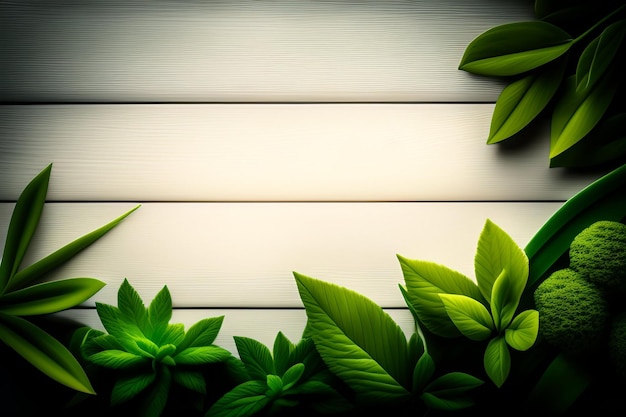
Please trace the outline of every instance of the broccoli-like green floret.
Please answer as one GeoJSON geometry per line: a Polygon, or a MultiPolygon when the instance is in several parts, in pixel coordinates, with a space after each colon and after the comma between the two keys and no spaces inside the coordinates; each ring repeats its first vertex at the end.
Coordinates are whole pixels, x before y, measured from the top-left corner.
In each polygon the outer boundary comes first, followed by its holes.
{"type": "Polygon", "coordinates": [[[626,312],[622,312],[614,317],[611,322],[608,344],[611,363],[613,364],[613,368],[618,375],[623,378],[626,378],[626,312]]]}
{"type": "Polygon", "coordinates": [[[626,294],[626,224],[615,221],[597,221],[580,232],[571,243],[569,252],[570,262],[569,267],[577,272],[590,282],[606,290],[626,294]]]}
{"type": "Polygon", "coordinates": [[[565,352],[573,354],[580,354],[606,342],[606,333],[608,329],[610,316],[608,304],[603,297],[603,293],[598,287],[584,279],[581,275],[568,267],[554,272],[549,276],[535,289],[534,296],[536,309],[539,313],[539,331],[541,336],[551,345],[565,352]]]}

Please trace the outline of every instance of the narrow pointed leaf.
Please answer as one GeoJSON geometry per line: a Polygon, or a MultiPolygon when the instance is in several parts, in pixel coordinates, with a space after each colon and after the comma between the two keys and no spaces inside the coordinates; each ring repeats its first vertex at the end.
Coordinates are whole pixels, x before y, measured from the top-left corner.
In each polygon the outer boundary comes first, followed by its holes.
{"type": "Polygon", "coordinates": [[[292,362],[290,362],[291,355],[295,348],[293,344],[282,332],[278,332],[278,333],[275,339],[272,352],[274,361],[275,369],[277,375],[283,375],[289,367],[292,362]]]}
{"type": "Polygon", "coordinates": [[[0,293],[3,292],[10,279],[18,270],[35,231],[39,223],[47,193],[52,164],[50,164],[34,178],[29,183],[24,189],[16,202],[9,225],[5,242],[2,258],[0,262],[0,293]]]}
{"type": "Polygon", "coordinates": [[[539,67],[556,59],[568,51],[573,44],[573,40],[570,35],[558,27],[549,23],[541,21],[529,21],[527,22],[516,22],[502,25],[489,29],[470,42],[466,49],[459,65],[459,69],[472,73],[489,76],[510,76],[520,74],[539,67]]]}
{"type": "Polygon", "coordinates": [[[225,316],[217,316],[219,317],[206,318],[197,322],[189,328],[183,341],[178,346],[178,350],[183,350],[189,347],[194,347],[207,346],[213,344],[221,328],[225,316]]]}
{"type": "Polygon", "coordinates": [[[433,333],[445,337],[453,337],[460,336],[459,331],[449,318],[439,294],[455,294],[464,295],[482,302],[483,298],[476,284],[468,277],[443,265],[428,261],[412,260],[398,255],[407,289],[406,294],[412,308],[426,328],[433,333]]]}
{"type": "Polygon", "coordinates": [[[339,286],[314,279],[294,272],[300,296],[304,304],[311,330],[311,335],[320,354],[329,369],[355,391],[358,401],[364,404],[397,400],[409,396],[407,389],[411,384],[412,370],[408,367],[407,348],[407,340],[402,330],[384,310],[374,302],[355,292],[339,286]]]}
{"type": "Polygon", "coordinates": [[[0,340],[9,346],[30,363],[46,375],[58,382],[74,390],[90,394],[96,394],[86,374],[80,364],[66,347],[53,337],[38,327],[22,318],[0,313],[0,340]]]}
{"type": "Polygon", "coordinates": [[[557,103],[553,113],[550,134],[551,140],[549,157],[553,158],[570,148],[582,139],[595,127],[605,114],[611,103],[619,85],[619,80],[616,80],[613,73],[606,76],[592,87],[580,93],[576,91],[574,76],[570,77],[564,84],[565,91],[557,103]]]}
{"type": "Polygon", "coordinates": [[[478,341],[486,340],[491,334],[494,328],[492,318],[489,312],[483,304],[467,296],[452,294],[439,294],[449,317],[462,334],[471,340],[478,341]]]}
{"type": "MultiPolygon", "coordinates": [[[[525,287],[529,269],[527,256],[524,252],[505,231],[489,219],[487,219],[480,236],[474,261],[475,273],[478,286],[484,298],[490,302],[492,299],[492,291],[494,283],[501,273],[503,269],[507,270],[516,286],[522,289],[525,287]]],[[[515,288],[516,293],[522,293],[515,288]]]]}
{"type": "Polygon", "coordinates": [[[534,344],[538,336],[539,322],[539,313],[535,310],[526,310],[515,317],[510,325],[505,331],[505,339],[509,346],[517,350],[522,351],[530,349],[534,344]]]}
{"type": "Polygon", "coordinates": [[[519,132],[524,128],[540,114],[553,97],[561,83],[565,67],[564,61],[549,67],[545,71],[532,73],[511,83],[504,88],[497,100],[492,117],[487,144],[494,144],[510,137],[519,132]]]}
{"type": "Polygon", "coordinates": [[[139,205],[101,227],[75,240],[42,259],[16,273],[11,278],[7,284],[6,291],[11,291],[22,288],[34,280],[41,278],[42,276],[60,266],[103,236],[139,207],[139,205]]]}
{"type": "Polygon", "coordinates": [[[251,377],[257,380],[265,381],[268,374],[276,374],[276,372],[272,356],[269,348],[258,341],[248,337],[234,336],[235,343],[240,357],[251,377]]]}
{"type": "Polygon", "coordinates": [[[582,53],[579,59],[576,71],[576,87],[577,91],[588,88],[596,83],[603,75],[610,66],[621,46],[626,30],[626,19],[622,19],[607,26],[599,36],[589,43],[582,53]]]}
{"type": "Polygon", "coordinates": [[[58,312],[75,306],[87,300],[100,290],[106,283],[95,279],[87,278],[75,278],[63,280],[42,283],[9,293],[0,298],[0,311],[9,314],[21,316],[40,315],[58,312]]]}
{"type": "Polygon", "coordinates": [[[484,354],[484,367],[487,374],[492,381],[497,387],[501,387],[508,377],[510,371],[511,361],[510,354],[504,337],[496,337],[490,341],[484,354]]]}
{"type": "Polygon", "coordinates": [[[524,275],[523,280],[515,279],[509,274],[507,269],[503,269],[502,273],[495,281],[492,293],[491,309],[496,329],[500,331],[506,328],[511,323],[521,299],[527,280],[527,273],[524,275]]]}

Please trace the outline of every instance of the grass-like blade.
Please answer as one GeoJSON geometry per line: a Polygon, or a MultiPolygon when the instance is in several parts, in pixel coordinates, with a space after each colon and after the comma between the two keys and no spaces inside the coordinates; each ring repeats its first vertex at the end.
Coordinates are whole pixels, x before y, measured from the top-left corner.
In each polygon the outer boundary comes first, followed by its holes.
{"type": "Polygon", "coordinates": [[[515,22],[494,27],[484,32],[470,42],[466,49],[459,65],[459,69],[476,74],[488,76],[510,76],[524,73],[548,63],[556,59],[568,51],[574,42],[570,35],[558,27],[549,23],[541,21],[529,21],[525,22],[515,22]]]}
{"type": "Polygon", "coordinates": [[[528,257],[530,270],[527,288],[530,292],[534,291],[533,287],[544,274],[559,258],[565,254],[575,236],[586,227],[599,220],[610,220],[619,221],[626,216],[626,163],[598,179],[567,200],[546,222],[535,234],[527,244],[525,250],[528,257]]]}
{"type": "Polygon", "coordinates": [[[31,282],[42,277],[42,276],[58,267],[89,246],[100,238],[120,223],[125,218],[141,206],[138,205],[105,225],[75,240],[42,259],[25,268],[18,272],[10,278],[6,286],[6,291],[14,291],[27,285],[31,282]]]}
{"type": "Polygon", "coordinates": [[[42,283],[9,293],[0,298],[0,312],[20,316],[24,316],[48,314],[58,312],[75,306],[85,301],[99,291],[106,283],[92,278],[74,278],[62,280],[42,283]]]}
{"type": "Polygon", "coordinates": [[[4,291],[9,281],[19,268],[34,233],[39,223],[45,200],[47,193],[52,164],[50,164],[35,177],[30,182],[24,189],[16,202],[9,225],[2,258],[0,265],[0,294],[4,291]]]}
{"type": "Polygon", "coordinates": [[[42,372],[51,378],[64,385],[84,393],[96,394],[88,378],[80,364],[66,347],[53,337],[43,330],[25,319],[5,314],[0,312],[0,339],[42,372]]]}

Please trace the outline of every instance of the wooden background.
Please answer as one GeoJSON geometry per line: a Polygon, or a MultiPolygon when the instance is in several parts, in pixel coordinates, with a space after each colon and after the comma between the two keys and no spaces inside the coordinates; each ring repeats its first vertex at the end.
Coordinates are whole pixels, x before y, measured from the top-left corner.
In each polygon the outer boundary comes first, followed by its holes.
{"type": "Polygon", "coordinates": [[[409,334],[414,326],[397,286],[404,281],[396,255],[442,263],[473,278],[473,259],[479,234],[487,218],[500,225],[522,248],[541,226],[569,198],[601,175],[548,168],[549,131],[545,124],[501,145],[486,145],[491,114],[504,82],[473,76],[456,69],[466,47],[474,37],[495,25],[533,19],[533,1],[511,0],[223,0],[92,0],[0,1],[0,242],[4,242],[12,209],[23,187],[49,163],[53,163],[48,202],[24,266],[140,204],[142,208],[48,279],[85,276],[102,279],[108,285],[82,306],[61,314],[102,329],[94,307],[96,301],[117,305],[117,288],[126,277],[147,303],[167,284],[175,304],[174,321],[190,325],[205,317],[226,316],[216,343],[236,353],[232,335],[252,337],[270,346],[279,330],[299,341],[306,319],[291,272],[297,272],[354,289],[383,306],[409,334]]]}

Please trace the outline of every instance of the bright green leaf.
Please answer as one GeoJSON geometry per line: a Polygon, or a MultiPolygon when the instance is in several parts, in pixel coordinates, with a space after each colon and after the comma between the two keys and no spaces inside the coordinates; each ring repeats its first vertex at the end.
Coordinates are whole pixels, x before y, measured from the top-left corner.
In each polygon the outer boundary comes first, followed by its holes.
{"type": "Polygon", "coordinates": [[[183,350],[189,347],[194,347],[207,346],[213,344],[221,328],[225,316],[217,316],[219,317],[206,318],[199,321],[190,327],[187,332],[183,341],[178,346],[178,350],[183,350]]]}
{"type": "Polygon", "coordinates": [[[459,69],[472,73],[489,76],[508,76],[520,74],[537,68],[556,59],[568,51],[573,44],[573,40],[570,35],[558,27],[549,23],[541,21],[529,21],[527,22],[516,22],[502,25],[489,29],[470,42],[466,49],[459,65],[459,69]]]}
{"type": "Polygon", "coordinates": [[[406,387],[411,385],[412,369],[408,368],[407,347],[406,337],[399,326],[380,306],[358,293],[336,285],[311,278],[294,272],[300,296],[304,304],[315,345],[328,368],[354,390],[358,401],[365,404],[396,400],[410,396],[406,387]]]}
{"type": "Polygon", "coordinates": [[[435,371],[435,365],[434,361],[430,355],[425,351],[420,357],[415,366],[413,373],[413,378],[412,393],[421,392],[428,383],[430,382],[435,371]]]}
{"type": "Polygon", "coordinates": [[[508,377],[510,371],[511,361],[510,354],[504,337],[496,337],[490,341],[484,354],[484,368],[487,374],[497,387],[501,387],[508,377]]]}
{"type": "Polygon", "coordinates": [[[268,388],[265,395],[273,399],[279,396],[283,391],[283,381],[279,376],[270,374],[266,376],[266,381],[268,388]]]}
{"type": "Polygon", "coordinates": [[[494,144],[510,137],[519,132],[538,116],[550,101],[560,86],[565,68],[564,60],[556,65],[551,66],[544,71],[532,73],[511,83],[503,89],[496,102],[491,121],[490,130],[487,144],[494,144]]]}
{"type": "Polygon", "coordinates": [[[492,289],[495,281],[501,273],[503,269],[507,269],[512,283],[517,287],[511,290],[520,294],[526,284],[529,269],[527,256],[524,252],[505,231],[489,219],[487,219],[479,238],[474,263],[476,278],[479,289],[485,299],[491,302],[492,298],[492,289]]]}
{"type": "Polygon", "coordinates": [[[87,278],[75,278],[69,279],[42,283],[9,293],[0,297],[0,311],[5,313],[19,316],[42,315],[61,311],[75,306],[87,300],[100,290],[106,283],[95,279],[87,278]]]}
{"type": "Polygon", "coordinates": [[[129,337],[141,338],[146,337],[135,323],[128,321],[122,313],[117,307],[102,303],[96,301],[96,310],[101,321],[104,327],[108,333],[122,340],[129,337]]]}
{"type": "Polygon", "coordinates": [[[20,194],[13,210],[6,237],[2,258],[0,261],[0,294],[11,289],[6,287],[18,270],[37,227],[42,213],[48,188],[52,164],[50,164],[35,177],[29,183],[20,194]]]}
{"type": "Polygon", "coordinates": [[[172,316],[172,299],[167,284],[159,291],[150,304],[147,311],[151,329],[151,333],[147,335],[154,340],[161,340],[170,320],[172,316]]]}
{"type": "Polygon", "coordinates": [[[274,362],[275,370],[278,375],[282,376],[290,366],[290,358],[295,346],[282,332],[278,332],[278,333],[274,341],[273,350],[272,350],[274,362]]]}
{"type": "Polygon", "coordinates": [[[591,87],[599,80],[610,66],[617,54],[621,46],[626,30],[626,19],[622,19],[607,26],[598,37],[588,44],[580,56],[576,70],[576,86],[577,91],[591,87]]]}
{"type": "Polygon", "coordinates": [[[282,377],[282,381],[284,385],[283,389],[284,391],[288,390],[295,385],[299,381],[303,374],[305,370],[305,365],[301,363],[297,363],[292,366],[286,371],[282,377]]]}
{"type": "Polygon", "coordinates": [[[443,265],[432,262],[417,260],[411,260],[398,255],[407,289],[406,294],[412,308],[426,328],[433,333],[445,337],[455,337],[461,334],[451,321],[439,296],[441,293],[465,295],[479,301],[483,300],[481,293],[475,283],[468,277],[443,265]]]}
{"type": "Polygon", "coordinates": [[[158,338],[154,343],[161,344],[171,344],[177,346],[177,348],[180,352],[180,345],[184,339],[185,335],[184,324],[180,323],[174,324],[168,324],[166,329],[161,338],[158,338]]]}
{"type": "Polygon", "coordinates": [[[211,345],[212,346],[194,347],[188,348],[176,354],[174,358],[177,364],[184,365],[198,365],[202,364],[223,362],[232,355],[227,350],[219,346],[211,345]]]}
{"type": "Polygon", "coordinates": [[[140,204],[107,224],[73,241],[42,259],[23,269],[11,277],[6,287],[5,291],[13,291],[17,289],[22,288],[34,280],[39,279],[47,273],[62,265],[80,252],[85,249],[107,233],[133,212],[140,207],[140,204]]]}
{"type": "Polygon", "coordinates": [[[515,317],[511,324],[505,331],[505,339],[509,346],[517,350],[522,351],[527,350],[533,346],[537,338],[539,326],[539,313],[535,310],[526,310],[515,317]]]}
{"type": "Polygon", "coordinates": [[[586,136],[596,125],[604,115],[609,107],[617,90],[618,81],[614,75],[607,74],[602,80],[596,83],[590,88],[578,93],[576,89],[574,76],[570,77],[564,84],[565,91],[556,105],[553,113],[551,127],[550,158],[553,158],[571,147],[586,136]]]}
{"type": "Polygon", "coordinates": [[[6,314],[0,312],[0,340],[14,350],[35,367],[54,380],[66,386],[78,391],[90,394],[96,394],[87,376],[79,363],[66,347],[53,337],[35,325],[24,319],[6,314]]]}
{"type": "Polygon", "coordinates": [[[87,359],[91,362],[107,368],[118,369],[129,368],[144,363],[150,363],[150,359],[146,357],[120,350],[114,350],[104,350],[89,356],[87,359]]]}
{"type": "Polygon", "coordinates": [[[240,357],[242,361],[245,365],[248,372],[253,379],[265,381],[268,374],[276,374],[276,371],[271,353],[268,347],[256,340],[248,337],[238,336],[234,336],[235,343],[240,357]]]}
{"type": "Polygon", "coordinates": [[[440,296],[449,317],[462,334],[471,340],[478,341],[486,340],[491,334],[494,329],[492,317],[484,305],[477,301],[469,297],[455,294],[446,294],[442,293],[440,296]]]}
{"type": "Polygon", "coordinates": [[[122,315],[130,322],[136,324],[137,327],[143,329],[147,323],[147,316],[146,308],[141,298],[135,289],[130,285],[129,281],[125,278],[119,288],[117,296],[118,308],[122,315]]]}
{"type": "Polygon", "coordinates": [[[494,283],[492,292],[491,309],[496,329],[500,331],[508,327],[514,316],[522,295],[527,279],[527,274],[521,283],[510,275],[507,269],[503,269],[501,274],[494,283]]]}
{"type": "Polygon", "coordinates": [[[227,393],[214,403],[205,415],[205,417],[249,417],[259,412],[269,404],[270,399],[264,395],[267,388],[266,381],[253,380],[242,383],[227,393]]]}

